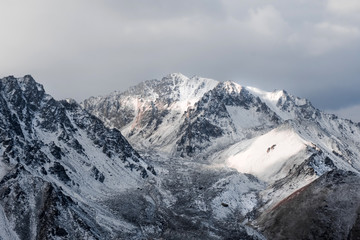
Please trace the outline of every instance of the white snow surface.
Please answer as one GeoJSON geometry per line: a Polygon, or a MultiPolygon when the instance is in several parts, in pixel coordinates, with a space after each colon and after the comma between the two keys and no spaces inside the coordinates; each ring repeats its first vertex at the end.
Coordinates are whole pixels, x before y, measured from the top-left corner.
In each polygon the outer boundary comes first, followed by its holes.
{"type": "MultiPolygon", "coordinates": [[[[0,157],[0,179],[2,179],[8,172],[10,170],[6,164],[4,164],[2,160],[3,160],[3,157],[0,157]]],[[[0,147],[0,153],[2,149],[0,147]]]]}
{"type": "Polygon", "coordinates": [[[7,218],[3,208],[0,204],[0,239],[9,240],[18,240],[19,238],[12,228],[14,228],[13,224],[11,224],[7,218]]]}
{"type": "Polygon", "coordinates": [[[177,109],[181,111],[186,111],[189,107],[193,107],[196,102],[199,101],[202,96],[209,91],[215,88],[219,82],[215,80],[206,78],[196,77],[189,78],[181,74],[172,74],[170,75],[175,82],[175,78],[181,79],[180,83],[176,84],[174,81],[173,90],[174,94],[178,94],[178,100],[172,103],[172,108],[177,109]],[[178,90],[175,89],[178,88],[178,90]]]}
{"type": "Polygon", "coordinates": [[[254,95],[259,97],[263,102],[267,104],[268,107],[284,120],[292,119],[296,116],[293,114],[294,113],[281,111],[277,105],[278,101],[282,98],[286,96],[283,90],[276,90],[272,92],[263,91],[263,90],[254,87],[248,86],[245,88],[251,93],[254,95]]]}
{"type": "Polygon", "coordinates": [[[120,99],[123,105],[130,107],[134,113],[135,117],[130,123],[120,129],[123,134],[128,137],[129,141],[136,146],[157,148],[156,147],[162,147],[161,152],[170,152],[174,150],[175,146],[177,132],[184,119],[184,113],[188,110],[193,108],[195,104],[202,98],[204,94],[215,88],[220,82],[211,79],[196,77],[189,78],[181,74],[175,73],[168,76],[172,81],[170,88],[171,89],[169,99],[172,99],[169,105],[165,105],[158,101],[159,98],[158,93],[152,92],[153,91],[150,87],[148,96],[140,96],[134,95],[120,99]],[[159,111],[166,109],[170,112],[167,114],[160,125],[151,132],[151,139],[144,139],[142,135],[140,137],[135,134],[131,134],[134,132],[148,131],[147,127],[143,128],[140,125],[144,112],[150,109],[154,104],[159,111]]]}
{"type": "Polygon", "coordinates": [[[227,112],[229,113],[230,117],[234,124],[236,128],[239,132],[244,129],[248,129],[258,127],[263,125],[266,124],[266,118],[263,113],[259,112],[258,112],[254,109],[246,109],[242,107],[234,106],[226,106],[227,112]]]}
{"type": "MultiPolygon", "coordinates": [[[[263,180],[268,181],[274,177],[281,169],[289,159],[306,149],[307,142],[291,129],[285,128],[277,128],[265,134],[250,140],[242,141],[234,145],[229,150],[225,151],[227,156],[226,165],[236,169],[240,172],[252,174],[263,180]]],[[[276,175],[276,178],[285,177],[281,175],[276,175]]]]}
{"type": "Polygon", "coordinates": [[[223,187],[224,191],[213,199],[211,206],[216,218],[221,219],[225,218],[230,214],[239,211],[242,216],[244,216],[251,211],[256,207],[258,203],[258,199],[256,195],[257,191],[264,189],[265,185],[263,182],[250,181],[246,175],[242,174],[232,175],[226,178],[222,179],[215,183],[213,187],[216,188],[223,187]],[[221,204],[226,204],[229,206],[225,207],[221,204]]]}

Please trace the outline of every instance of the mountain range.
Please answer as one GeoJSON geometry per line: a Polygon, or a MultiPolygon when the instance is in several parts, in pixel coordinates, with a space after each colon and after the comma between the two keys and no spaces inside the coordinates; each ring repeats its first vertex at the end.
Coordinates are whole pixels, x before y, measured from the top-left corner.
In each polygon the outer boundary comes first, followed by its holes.
{"type": "Polygon", "coordinates": [[[70,99],[58,101],[53,98],[29,75],[19,78],[10,76],[0,80],[0,238],[5,239],[360,239],[360,124],[324,112],[316,108],[307,100],[292,95],[283,90],[270,92],[251,87],[245,87],[231,81],[223,82],[196,76],[189,78],[179,73],[172,73],[159,80],[148,80],[123,92],[113,92],[106,96],[92,97],[79,104],[70,99]]]}

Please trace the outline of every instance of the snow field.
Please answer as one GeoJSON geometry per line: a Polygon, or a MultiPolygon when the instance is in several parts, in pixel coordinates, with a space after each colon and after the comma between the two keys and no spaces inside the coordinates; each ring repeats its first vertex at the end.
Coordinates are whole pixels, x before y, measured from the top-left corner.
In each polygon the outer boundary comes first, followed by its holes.
{"type": "Polygon", "coordinates": [[[231,148],[227,154],[229,156],[226,161],[226,165],[236,169],[240,172],[252,174],[265,181],[268,181],[278,173],[284,165],[288,159],[306,149],[306,141],[301,138],[291,129],[275,129],[257,138],[238,143],[231,148]]]}

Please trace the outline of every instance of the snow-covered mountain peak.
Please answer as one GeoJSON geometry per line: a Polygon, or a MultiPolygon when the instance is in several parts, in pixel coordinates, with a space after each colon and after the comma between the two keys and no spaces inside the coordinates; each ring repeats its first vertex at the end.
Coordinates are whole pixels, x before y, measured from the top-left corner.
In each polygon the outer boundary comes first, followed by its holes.
{"type": "Polygon", "coordinates": [[[200,100],[203,95],[214,88],[218,85],[218,82],[214,80],[202,78],[200,78],[194,77],[196,78],[191,78],[184,82],[180,84],[175,85],[174,91],[178,91],[178,99],[179,103],[177,104],[180,108],[181,111],[186,111],[188,107],[193,107],[196,102],[200,100]]]}
{"type": "Polygon", "coordinates": [[[240,93],[243,88],[241,85],[231,81],[224,81],[226,82],[222,82],[222,87],[229,93],[240,93]]]}
{"type": "Polygon", "coordinates": [[[275,90],[271,92],[264,91],[254,87],[246,87],[246,89],[254,95],[259,97],[263,102],[267,104],[272,111],[273,111],[284,120],[304,118],[313,118],[319,114],[318,110],[312,106],[312,104],[306,99],[297,97],[292,95],[288,93],[284,90],[275,90]]]}
{"type": "Polygon", "coordinates": [[[18,78],[12,78],[13,82],[15,80],[19,85],[23,91],[34,92],[45,92],[43,85],[39,83],[37,83],[31,75],[25,75],[24,77],[18,78]]]}
{"type": "MultiPolygon", "coordinates": [[[[109,141],[104,152],[104,156],[108,161],[121,160],[125,163],[129,161],[139,162],[140,158],[118,131],[106,129],[99,120],[85,112],[75,100],[56,101],[50,95],[46,94],[42,85],[37,83],[30,75],[20,78],[9,77],[1,79],[0,83],[0,132],[4,129],[9,129],[6,133],[9,137],[13,134],[18,135],[17,142],[13,142],[14,148],[16,144],[23,145],[31,145],[35,143],[29,141],[37,141],[46,146],[41,151],[51,151],[54,145],[56,149],[60,146],[68,151],[68,155],[63,153],[56,157],[65,158],[71,163],[71,150],[81,155],[77,158],[88,158],[88,155],[105,144],[101,138],[112,137],[114,142],[109,141]],[[115,146],[120,143],[123,146],[115,146]],[[96,126],[96,129],[89,129],[96,126]]],[[[25,149],[16,149],[18,157],[22,154],[28,154],[25,149]]],[[[38,166],[38,163],[33,162],[34,166],[38,166]]]]}
{"type": "Polygon", "coordinates": [[[44,92],[44,90],[43,86],[35,81],[31,75],[26,75],[23,77],[19,78],[15,78],[15,77],[11,75],[12,76],[5,77],[1,79],[0,80],[2,84],[3,85],[9,89],[11,88],[14,89],[19,88],[23,91],[29,90],[33,90],[36,92],[40,91],[43,92],[44,92]]]}
{"type": "MultiPolygon", "coordinates": [[[[313,107],[308,100],[296,97],[283,90],[268,92],[252,87],[244,87],[231,81],[221,82],[210,79],[195,77],[189,78],[181,74],[170,74],[160,80],[151,80],[144,82],[121,94],[98,99],[96,103],[86,99],[83,105],[87,110],[97,116],[110,126],[120,129],[133,145],[140,148],[144,146],[177,156],[191,157],[200,153],[205,153],[218,150],[245,140],[255,141],[255,138],[266,134],[284,124],[291,123],[291,127],[301,139],[311,142],[321,142],[323,149],[330,153],[334,152],[348,161],[353,153],[357,153],[358,149],[346,150],[347,146],[354,146],[352,135],[360,134],[360,128],[356,125],[344,120],[334,118],[313,107]],[[344,135],[348,144],[342,144],[339,138],[344,140],[344,135]],[[319,135],[313,132],[322,132],[319,135]]],[[[303,149],[304,145],[298,144],[299,148],[303,149]]],[[[298,155],[299,151],[295,151],[294,155],[298,155]]],[[[360,165],[355,168],[360,170],[360,165]]]]}
{"type": "Polygon", "coordinates": [[[69,104],[73,104],[77,103],[76,100],[75,100],[71,98],[66,98],[65,101],[69,104]]]}
{"type": "Polygon", "coordinates": [[[117,224],[109,220],[109,208],[112,197],[130,189],[136,189],[146,183],[146,179],[155,178],[156,173],[152,167],[146,164],[139,154],[134,150],[118,130],[106,128],[100,120],[88,113],[78,104],[73,100],[57,101],[45,92],[43,86],[37,83],[30,75],[21,78],[7,77],[0,80],[0,175],[1,179],[0,193],[7,189],[7,196],[2,196],[0,200],[0,239],[59,239],[57,230],[61,226],[61,233],[76,238],[80,236],[91,239],[112,239],[118,237],[111,237],[112,229],[119,228],[117,224]],[[19,237],[14,237],[15,233],[4,235],[4,223],[10,226],[22,226],[15,229],[19,237]],[[106,225],[106,229],[100,226],[97,221],[106,225]]]}
{"type": "Polygon", "coordinates": [[[278,103],[279,99],[286,96],[287,94],[287,92],[283,90],[275,90],[271,92],[268,92],[255,87],[247,86],[246,89],[250,91],[253,94],[259,97],[267,102],[272,103],[272,105],[276,105],[278,103]]]}
{"type": "MultiPolygon", "coordinates": [[[[140,98],[147,101],[155,101],[164,100],[173,102],[178,101],[183,101],[201,97],[204,93],[210,90],[216,86],[219,82],[214,80],[205,78],[197,77],[192,77],[190,78],[180,73],[171,73],[159,80],[158,79],[148,80],[141,83],[137,85],[122,93],[117,91],[109,95],[108,97],[116,98],[120,98],[124,96],[128,96],[140,98]]],[[[97,97],[92,99],[98,99],[97,97]]]]}
{"type": "Polygon", "coordinates": [[[177,73],[171,73],[164,77],[165,78],[169,78],[174,79],[183,80],[185,81],[189,79],[189,77],[188,77],[183,74],[179,72],[177,73]]]}
{"type": "Polygon", "coordinates": [[[161,84],[166,84],[170,85],[170,87],[175,96],[174,100],[183,101],[187,101],[193,103],[200,98],[207,92],[216,87],[219,82],[215,80],[195,76],[190,78],[180,73],[172,73],[165,77],[158,82],[161,84]]]}

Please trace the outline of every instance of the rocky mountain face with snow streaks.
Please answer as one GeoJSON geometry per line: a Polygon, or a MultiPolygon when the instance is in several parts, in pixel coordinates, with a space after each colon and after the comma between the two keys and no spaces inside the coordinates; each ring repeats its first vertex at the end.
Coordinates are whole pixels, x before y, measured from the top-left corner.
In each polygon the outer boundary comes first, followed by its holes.
{"type": "Polygon", "coordinates": [[[73,100],[55,101],[30,75],[20,78],[8,77],[0,80],[0,238],[7,239],[321,239],[358,239],[360,235],[358,178],[360,169],[360,124],[319,111],[307,100],[293,96],[285,91],[267,92],[228,81],[224,82],[198,77],[189,78],[181,74],[173,73],[160,80],[148,80],[123,92],[115,92],[103,97],[91,97],[79,105],[73,100]]]}
{"type": "MultiPolygon", "coordinates": [[[[119,129],[136,149],[156,158],[153,153],[170,157],[184,163],[190,162],[220,169],[235,169],[241,174],[250,174],[264,184],[255,191],[256,204],[247,213],[249,223],[257,229],[263,229],[257,218],[300,189],[315,181],[324,174],[340,169],[358,174],[360,154],[360,129],[358,124],[318,110],[307,100],[293,96],[285,91],[266,92],[252,87],[244,87],[233,82],[218,82],[214,80],[197,77],[189,78],[181,74],[171,74],[160,80],[151,80],[138,85],[123,93],[115,92],[107,96],[87,99],[81,104],[85,109],[102,120],[107,126],[119,129]],[[126,121],[116,121],[119,119],[126,119],[126,121]]],[[[227,193],[223,201],[232,203],[219,211],[225,216],[232,216],[231,212],[242,208],[243,200],[237,199],[235,190],[232,194],[227,193]]],[[[167,168],[168,162],[160,162],[158,166],[167,168]]],[[[350,229],[354,227],[353,221],[348,227],[350,229]]],[[[229,185],[238,185],[231,180],[229,185]]],[[[192,184],[195,179],[188,179],[192,184]]],[[[191,167],[186,170],[192,172],[191,167]]]]}
{"type": "Polygon", "coordinates": [[[7,226],[6,230],[0,232],[1,239],[49,239],[62,237],[73,238],[106,238],[112,236],[111,228],[115,228],[105,215],[106,206],[101,206],[99,202],[129,188],[136,188],[144,183],[146,179],[156,174],[152,166],[146,164],[140,156],[128,143],[118,130],[105,128],[100,120],[84,111],[78,104],[71,100],[63,101],[56,101],[44,91],[43,87],[34,81],[30,75],[18,79],[11,77],[1,79],[0,86],[0,99],[1,185],[0,216],[1,226],[7,226]],[[104,224],[110,225],[105,228],[104,224]]]}

